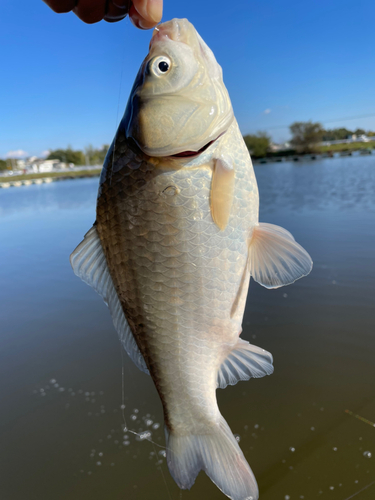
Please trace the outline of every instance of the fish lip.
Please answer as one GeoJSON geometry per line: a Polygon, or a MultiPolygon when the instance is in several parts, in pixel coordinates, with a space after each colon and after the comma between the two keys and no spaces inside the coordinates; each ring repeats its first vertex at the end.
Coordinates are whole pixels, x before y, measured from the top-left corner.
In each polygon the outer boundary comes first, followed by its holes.
{"type": "Polygon", "coordinates": [[[167,157],[174,158],[191,158],[197,156],[207,150],[209,146],[210,146],[218,139],[216,139],[209,142],[197,151],[185,151],[172,155],[171,155],[167,157]]]}
{"type": "Polygon", "coordinates": [[[167,156],[167,158],[176,158],[180,159],[193,158],[199,155],[205,151],[213,144],[223,135],[224,135],[226,131],[223,131],[219,136],[205,144],[204,146],[197,151],[189,151],[191,150],[186,151],[182,151],[182,152],[167,156]]]}
{"type": "Polygon", "coordinates": [[[181,42],[186,43],[182,35],[181,28],[185,30],[189,28],[190,24],[186,19],[173,19],[173,20],[158,24],[154,29],[149,45],[150,50],[154,43],[167,40],[177,42],[181,42]]]}

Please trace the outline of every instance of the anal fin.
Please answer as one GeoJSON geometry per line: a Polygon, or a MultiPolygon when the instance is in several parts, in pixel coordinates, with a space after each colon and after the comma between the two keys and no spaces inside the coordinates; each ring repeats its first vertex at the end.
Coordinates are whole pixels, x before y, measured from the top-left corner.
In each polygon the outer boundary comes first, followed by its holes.
{"type": "Polygon", "coordinates": [[[148,374],[149,372],[144,359],[137,345],[127,321],[110,274],[99,236],[94,225],[86,234],[83,240],[77,247],[70,256],[70,260],[74,273],[95,290],[103,299],[110,311],[116,331],[125,350],[137,367],[142,371],[148,374]]]}
{"type": "Polygon", "coordinates": [[[251,378],[260,378],[266,375],[272,374],[274,370],[272,363],[273,359],[272,355],[267,351],[239,338],[237,343],[229,353],[219,369],[217,380],[217,387],[224,388],[228,385],[234,385],[241,380],[248,380],[251,378]]]}
{"type": "Polygon", "coordinates": [[[251,239],[249,245],[248,265],[250,273],[254,280],[266,288],[278,288],[292,283],[298,279],[309,274],[313,264],[310,256],[294,239],[292,235],[286,230],[278,226],[264,223],[260,223],[254,227],[251,239]]]}

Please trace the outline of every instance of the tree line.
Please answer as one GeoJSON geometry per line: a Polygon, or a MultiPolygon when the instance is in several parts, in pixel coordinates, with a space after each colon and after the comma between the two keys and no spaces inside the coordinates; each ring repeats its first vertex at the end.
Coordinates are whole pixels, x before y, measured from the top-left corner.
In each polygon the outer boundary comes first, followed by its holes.
{"type": "MultiPolygon", "coordinates": [[[[100,148],[95,148],[90,145],[83,150],[73,150],[71,146],[69,146],[65,149],[61,149],[51,150],[45,160],[58,160],[63,163],[78,165],[102,165],[103,163],[109,147],[108,145],[104,145],[100,148]]],[[[6,160],[0,159],[0,170],[13,169],[16,164],[17,158],[9,158],[6,160]]]]}
{"type": "Polygon", "coordinates": [[[109,147],[108,145],[103,145],[100,149],[95,149],[92,145],[88,145],[83,151],[79,150],[73,150],[70,146],[66,149],[59,149],[51,151],[46,159],[48,160],[52,160],[56,159],[64,163],[72,163],[75,165],[102,165],[103,163],[109,147]]]}
{"type": "MultiPolygon", "coordinates": [[[[290,151],[297,153],[313,153],[317,151],[319,143],[326,141],[342,140],[354,135],[361,136],[359,135],[375,136],[375,132],[358,128],[354,131],[344,128],[338,128],[325,130],[319,122],[295,122],[289,126],[291,136],[290,145],[290,151]]],[[[49,160],[55,159],[67,164],[72,163],[75,165],[102,165],[108,150],[109,146],[105,145],[97,149],[90,145],[83,150],[74,150],[69,146],[65,149],[58,149],[51,151],[46,159],[49,160]]],[[[258,132],[255,134],[248,134],[244,136],[244,141],[253,158],[258,158],[263,157],[270,153],[271,149],[271,137],[265,132],[258,132]]],[[[12,169],[12,159],[4,160],[0,159],[0,170],[12,169]]]]}
{"type": "MultiPolygon", "coordinates": [[[[318,149],[319,143],[326,141],[342,140],[354,135],[361,136],[359,135],[375,136],[375,132],[362,129],[351,130],[344,128],[329,129],[325,130],[319,122],[309,122],[295,122],[289,126],[290,133],[292,137],[290,141],[290,149],[297,153],[315,153],[318,149]]],[[[251,154],[255,158],[264,157],[271,151],[271,137],[265,132],[259,132],[256,134],[249,134],[244,136],[244,140],[251,154]]]]}

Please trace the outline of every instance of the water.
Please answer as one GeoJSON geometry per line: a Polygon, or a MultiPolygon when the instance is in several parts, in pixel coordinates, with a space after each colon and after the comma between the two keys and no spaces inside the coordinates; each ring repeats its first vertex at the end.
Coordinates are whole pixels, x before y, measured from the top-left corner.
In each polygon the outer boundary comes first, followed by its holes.
{"type": "MultiPolygon", "coordinates": [[[[192,490],[181,494],[169,475],[165,460],[161,405],[150,378],[137,370],[123,355],[107,309],[99,297],[73,274],[67,257],[93,223],[98,179],[83,179],[0,191],[0,326],[1,475],[0,498],[8,500],[166,500],[200,500],[225,498],[202,472],[192,490]]],[[[346,500],[352,497],[367,500],[375,498],[375,402],[375,160],[372,156],[256,166],[261,198],[261,220],[286,227],[310,253],[314,261],[313,273],[291,286],[269,291],[252,282],[243,327],[243,337],[273,353],[276,372],[270,377],[243,382],[218,393],[219,404],[256,475],[263,500],[329,498],[333,500],[346,500]]]]}

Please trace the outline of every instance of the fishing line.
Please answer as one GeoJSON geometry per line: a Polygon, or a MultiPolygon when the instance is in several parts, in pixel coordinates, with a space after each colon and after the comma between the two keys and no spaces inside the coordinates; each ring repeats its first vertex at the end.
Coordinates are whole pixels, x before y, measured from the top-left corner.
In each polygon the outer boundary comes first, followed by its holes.
{"type": "MultiPolygon", "coordinates": [[[[124,430],[136,436],[141,437],[141,434],[129,429],[128,428],[125,415],[125,398],[124,375],[124,358],[123,347],[120,340],[121,357],[122,361],[122,401],[121,408],[124,427],[124,430]]],[[[125,55],[126,44],[124,44],[123,54],[122,58],[120,79],[118,97],[116,118],[115,129],[118,125],[118,121],[120,100],[121,97],[122,83],[124,69],[125,55]]],[[[144,439],[148,441],[154,445],[165,450],[165,447],[155,442],[148,438],[144,439]]],[[[112,160],[113,165],[116,143],[116,138],[114,142],[112,160]]],[[[113,169],[111,167],[110,178],[110,184],[111,182],[113,169]]]]}
{"type": "MultiPolygon", "coordinates": [[[[121,404],[121,408],[123,423],[123,431],[132,434],[141,438],[141,434],[129,429],[128,428],[125,415],[125,394],[124,371],[124,349],[120,340],[121,357],[122,363],[122,375],[121,404]]],[[[119,87],[117,108],[115,129],[117,128],[118,124],[119,109],[121,94],[123,74],[124,68],[125,56],[125,52],[126,44],[124,44],[124,50],[122,58],[120,80],[119,87]]],[[[165,447],[160,445],[149,438],[144,439],[149,441],[153,446],[156,459],[158,462],[158,456],[156,450],[156,446],[165,450],[165,447]]],[[[169,490],[168,485],[161,466],[159,469],[161,473],[163,481],[166,487],[168,495],[170,500],[172,500],[171,494],[169,490]]],[[[113,148],[112,161],[112,167],[114,162],[117,133],[114,140],[113,148]]],[[[111,185],[112,178],[113,168],[111,168],[110,175],[110,179],[109,184],[111,185]]]]}
{"type": "MultiPolygon", "coordinates": [[[[118,95],[117,110],[116,115],[115,130],[117,129],[118,125],[118,121],[119,109],[121,94],[122,87],[122,83],[124,67],[126,50],[126,44],[122,44],[124,45],[123,50],[123,52],[120,64],[121,69],[118,95]]],[[[112,164],[113,165],[115,155],[115,151],[117,135],[116,133],[113,145],[112,164]]],[[[109,183],[111,187],[111,185],[113,168],[111,168],[110,175],[110,181],[109,183]]],[[[126,22],[123,24],[126,25],[126,22]]]]}
{"type": "MultiPolygon", "coordinates": [[[[125,397],[124,392],[125,394],[124,385],[124,356],[123,347],[120,340],[121,357],[122,361],[122,401],[121,408],[123,420],[124,424],[123,431],[130,433],[141,438],[141,434],[129,429],[128,430],[125,414],[125,397]]],[[[165,448],[152,440],[148,438],[144,439],[148,441],[153,445],[156,461],[158,461],[158,456],[155,445],[165,450],[165,448]]],[[[166,487],[170,500],[172,499],[166,480],[162,467],[160,467],[160,471],[162,476],[163,481],[166,487]]]]}
{"type": "MultiPolygon", "coordinates": [[[[123,59],[121,67],[120,83],[119,87],[118,100],[116,118],[116,122],[115,129],[117,128],[118,124],[119,107],[120,103],[121,92],[122,84],[123,73],[124,61],[124,57],[123,59]]],[[[112,167],[113,167],[114,160],[115,154],[115,149],[116,145],[117,133],[114,140],[112,159],[112,167]]],[[[110,175],[110,180],[109,184],[111,185],[113,169],[114,168],[111,168],[110,175]]]]}
{"type": "Polygon", "coordinates": [[[375,481],[373,481],[373,482],[369,484],[360,490],[358,492],[347,498],[344,500],[349,500],[353,498],[359,494],[360,493],[364,491],[374,484],[375,484],[375,481]]]}
{"type": "Polygon", "coordinates": [[[127,430],[127,426],[125,414],[125,404],[124,385],[124,360],[123,347],[120,340],[121,359],[122,361],[122,399],[121,408],[124,425],[124,432],[126,428],[126,432],[127,430]]]}
{"type": "MultiPolygon", "coordinates": [[[[120,339],[120,346],[122,365],[122,388],[121,405],[121,409],[123,421],[123,431],[135,435],[143,440],[148,441],[154,445],[154,450],[156,446],[164,450],[167,448],[155,442],[151,438],[142,436],[142,433],[138,433],[135,431],[128,428],[126,419],[125,414],[125,407],[126,409],[125,400],[125,387],[124,364],[124,349],[120,339]]],[[[156,449],[155,452],[156,454],[156,449]]]]}
{"type": "Polygon", "coordinates": [[[147,437],[143,438],[142,434],[132,430],[128,428],[125,415],[125,407],[126,409],[125,400],[125,386],[124,379],[125,381],[124,372],[124,350],[120,340],[120,345],[122,365],[122,400],[121,409],[123,421],[123,432],[127,432],[139,437],[143,440],[148,441],[154,445],[164,450],[167,449],[163,446],[155,442],[151,439],[147,437]]]}
{"type": "MultiPolygon", "coordinates": [[[[169,496],[170,500],[172,500],[172,499],[167,483],[165,478],[164,473],[161,466],[160,465],[159,471],[160,469],[161,474],[169,496]]],[[[157,455],[155,446],[154,446],[154,450],[157,462],[158,457],[157,455]]],[[[156,444],[151,441],[153,445],[155,445],[156,444]]]]}
{"type": "Polygon", "coordinates": [[[375,423],[361,416],[356,414],[349,410],[345,410],[345,414],[346,413],[362,421],[363,422],[368,424],[372,426],[373,427],[375,427],[375,423]]]}
{"type": "MultiPolygon", "coordinates": [[[[144,438],[143,440],[151,443],[155,446],[157,446],[162,449],[164,450],[167,449],[163,446],[159,444],[148,438],[144,438]]],[[[141,437],[142,437],[142,434],[136,432],[127,428],[126,427],[126,432],[128,432],[136,436],[141,437]]]]}

